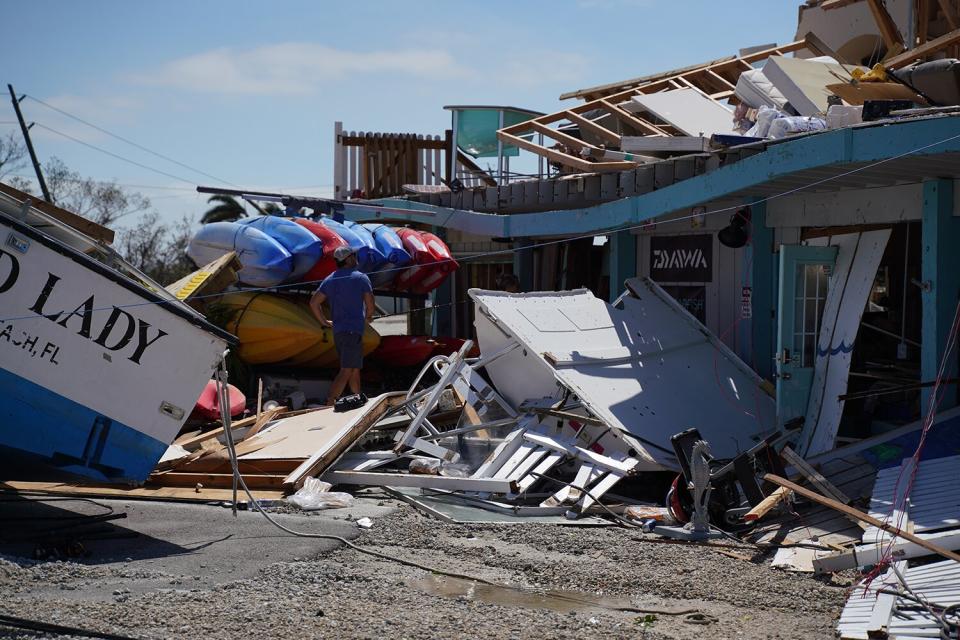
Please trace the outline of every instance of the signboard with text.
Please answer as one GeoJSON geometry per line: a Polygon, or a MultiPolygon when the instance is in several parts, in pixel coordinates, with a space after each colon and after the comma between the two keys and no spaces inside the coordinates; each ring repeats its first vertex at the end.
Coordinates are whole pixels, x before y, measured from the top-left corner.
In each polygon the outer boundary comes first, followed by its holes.
{"type": "Polygon", "coordinates": [[[657,282],[712,282],[712,258],[713,236],[709,234],[697,234],[680,236],[651,236],[650,277],[657,282]]]}

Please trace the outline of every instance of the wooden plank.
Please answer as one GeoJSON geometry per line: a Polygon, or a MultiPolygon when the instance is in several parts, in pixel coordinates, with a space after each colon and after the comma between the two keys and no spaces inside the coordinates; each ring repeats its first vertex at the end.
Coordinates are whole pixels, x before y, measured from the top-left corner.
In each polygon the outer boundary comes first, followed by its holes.
{"type": "Polygon", "coordinates": [[[74,213],[47,202],[40,197],[31,195],[4,183],[0,182],[0,192],[22,202],[29,202],[32,207],[62,223],[84,234],[93,239],[109,244],[113,242],[115,237],[114,231],[74,213]]]}
{"type": "Polygon", "coordinates": [[[546,126],[536,122],[531,122],[531,126],[534,130],[568,146],[575,149],[588,149],[596,151],[601,151],[596,147],[589,144],[582,140],[569,135],[558,130],[552,129],[546,126]]]}
{"type": "Polygon", "coordinates": [[[473,491],[508,494],[517,490],[516,482],[510,480],[489,478],[467,478],[397,473],[365,472],[337,470],[328,472],[323,475],[324,480],[335,485],[345,484],[371,486],[399,486],[429,488],[454,491],[473,491]]]}
{"type": "MultiPolygon", "coordinates": [[[[205,487],[219,488],[223,489],[232,488],[233,473],[204,473],[171,471],[165,473],[151,475],[147,482],[146,487],[156,486],[165,487],[194,487],[199,484],[205,487]]],[[[272,489],[279,490],[282,486],[285,475],[263,474],[243,474],[243,478],[249,489],[272,489]]]]}
{"type": "Polygon", "coordinates": [[[605,162],[590,162],[528,141],[522,138],[501,131],[497,134],[503,141],[536,153],[560,164],[586,172],[596,172],[626,170],[634,167],[635,163],[625,161],[605,162]]]}
{"type": "Polygon", "coordinates": [[[580,129],[588,131],[600,137],[609,143],[619,146],[621,141],[621,136],[615,132],[595,122],[572,111],[565,112],[566,117],[569,121],[578,125],[580,129]]]}
{"type": "Polygon", "coordinates": [[[746,514],[742,517],[744,522],[754,522],[764,516],[781,502],[789,499],[792,495],[789,489],[779,487],[755,506],[746,514]]]}
{"type": "MultiPolygon", "coordinates": [[[[134,488],[116,485],[85,485],[48,482],[8,481],[0,481],[0,491],[16,493],[110,498],[185,501],[193,502],[231,501],[233,494],[231,489],[206,488],[199,490],[194,488],[172,487],[144,487],[134,488]]],[[[284,492],[275,490],[258,490],[252,492],[256,499],[282,499],[284,492]]]]}
{"type": "Polygon", "coordinates": [[[358,410],[363,412],[357,421],[332,435],[330,443],[312,455],[285,478],[284,484],[289,488],[299,489],[303,484],[306,478],[320,473],[335,462],[391,408],[400,404],[406,393],[400,392],[382,395],[372,399],[368,405],[358,410]]]}
{"type": "Polygon", "coordinates": [[[851,519],[869,524],[895,536],[912,542],[934,554],[940,555],[948,559],[960,562],[960,555],[931,543],[924,539],[874,518],[868,514],[830,498],[821,495],[778,476],[774,474],[764,474],[764,480],[789,489],[797,494],[841,513],[851,519]]]}
{"type": "MultiPolygon", "coordinates": [[[[225,433],[224,427],[219,427],[195,436],[175,440],[173,444],[188,448],[199,445],[204,442],[217,438],[225,433]]],[[[257,418],[255,415],[231,423],[231,431],[247,427],[256,424],[257,418]]]]}
{"type": "Polygon", "coordinates": [[[619,120],[651,135],[660,136],[666,136],[667,134],[664,130],[637,116],[628,112],[619,106],[602,98],[599,102],[601,106],[619,120]]]}
{"type": "Polygon", "coordinates": [[[276,419],[285,409],[285,407],[278,407],[261,413],[258,410],[254,424],[244,436],[245,440],[247,440],[258,434],[260,430],[270,422],[276,419]]]}
{"type": "Polygon", "coordinates": [[[960,22],[950,0],[938,0],[938,2],[940,9],[948,23],[950,29],[955,30],[960,26],[960,22]]]}
{"type": "Polygon", "coordinates": [[[868,6],[887,48],[888,52],[898,52],[904,50],[905,46],[902,36],[894,21],[887,11],[886,7],[881,0],[867,0],[868,6]]]}
{"type": "MultiPolygon", "coordinates": [[[[238,281],[237,272],[243,267],[235,252],[231,251],[181,279],[164,288],[178,299],[185,302],[190,303],[192,298],[216,294],[238,281]]],[[[199,300],[195,306],[202,306],[199,300]]]]}
{"type": "MultiPolygon", "coordinates": [[[[899,560],[921,557],[929,555],[930,551],[910,541],[896,540],[892,544],[888,541],[856,546],[855,548],[815,559],[813,563],[815,573],[829,573],[841,570],[872,565],[877,563],[888,554],[899,560]]],[[[945,531],[927,534],[920,534],[926,541],[951,551],[960,550],[960,529],[952,529],[945,531]]]]}
{"type": "Polygon", "coordinates": [[[863,105],[866,100],[908,100],[922,104],[927,104],[925,100],[910,88],[896,82],[879,82],[877,83],[861,83],[855,84],[841,83],[826,85],[826,89],[843,99],[847,103],[856,106],[863,105]]]}
{"type": "Polygon", "coordinates": [[[825,477],[810,465],[787,445],[781,450],[780,455],[812,484],[824,494],[837,500],[845,504],[850,504],[852,500],[836,487],[825,477]]]}
{"type": "Polygon", "coordinates": [[[955,30],[927,42],[910,50],[883,61],[884,66],[889,69],[898,69],[908,65],[914,61],[925,58],[930,55],[944,50],[956,44],[960,43],[960,28],[955,30]]]}

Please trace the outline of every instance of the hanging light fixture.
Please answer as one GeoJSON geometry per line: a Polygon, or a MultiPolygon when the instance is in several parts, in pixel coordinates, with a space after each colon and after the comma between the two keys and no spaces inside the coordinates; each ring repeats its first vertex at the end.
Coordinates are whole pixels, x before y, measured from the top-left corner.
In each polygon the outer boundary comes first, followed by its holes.
{"type": "Polygon", "coordinates": [[[718,240],[725,246],[736,249],[745,246],[750,238],[750,232],[749,227],[751,220],[751,212],[749,207],[743,207],[736,212],[730,219],[728,226],[718,232],[718,240]]]}

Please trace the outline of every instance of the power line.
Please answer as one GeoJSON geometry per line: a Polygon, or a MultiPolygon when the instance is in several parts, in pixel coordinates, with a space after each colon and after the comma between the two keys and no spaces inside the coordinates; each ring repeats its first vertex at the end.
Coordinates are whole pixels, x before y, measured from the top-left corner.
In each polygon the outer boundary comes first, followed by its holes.
{"type": "Polygon", "coordinates": [[[96,130],[157,157],[204,176],[232,186],[238,186],[228,181],[210,174],[155,151],[117,134],[111,132],[101,127],[30,95],[26,93],[26,97],[48,108],[96,130]]]}
{"type": "MultiPolygon", "coordinates": [[[[846,171],[799,186],[755,201],[750,206],[764,203],[885,164],[955,140],[960,139],[959,134],[923,146],[846,171]]],[[[456,262],[460,263],[491,256],[524,251],[557,244],[563,244],[596,236],[643,228],[652,224],[655,217],[640,223],[603,230],[599,230],[577,236],[545,241],[525,246],[472,254],[455,258],[456,262]]],[[[277,285],[268,287],[253,287],[237,290],[230,293],[259,292],[272,292],[320,283],[321,279],[303,282],[277,285]]],[[[668,219],[673,222],[738,210],[748,205],[735,205],[714,210],[668,219]]],[[[152,301],[122,305],[118,308],[131,308],[173,302],[168,300],[159,302],[152,301]]],[[[0,322],[17,321],[44,317],[41,313],[28,316],[1,318],[0,322]]],[[[372,272],[368,275],[406,270],[407,267],[397,267],[372,272]]],[[[193,300],[222,296],[222,292],[203,296],[194,296],[193,300]]],[[[458,301],[433,306],[437,307],[463,303],[467,301],[458,301]]],[[[116,307],[104,307],[95,311],[110,310],[116,307]]],[[[369,207],[375,208],[376,204],[369,207]]]]}
{"type": "Polygon", "coordinates": [[[176,180],[192,185],[195,181],[184,178],[138,162],[94,145],[40,123],[34,124],[55,134],[102,153],[133,165],[176,180]]]}

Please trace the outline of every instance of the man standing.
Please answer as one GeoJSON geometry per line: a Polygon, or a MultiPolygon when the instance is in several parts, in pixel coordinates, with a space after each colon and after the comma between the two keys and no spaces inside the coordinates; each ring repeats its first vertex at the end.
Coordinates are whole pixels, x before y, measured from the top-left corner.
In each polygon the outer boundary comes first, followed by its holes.
{"type": "Polygon", "coordinates": [[[366,324],[372,320],[375,306],[371,283],[368,277],[357,269],[358,262],[355,249],[349,246],[341,246],[334,251],[334,258],[338,268],[323,280],[310,301],[311,310],[322,325],[333,328],[334,341],[340,360],[340,371],[332,383],[327,400],[327,405],[334,405],[348,384],[353,394],[360,394],[360,372],[363,360],[362,339],[366,324]],[[322,306],[328,300],[332,310],[332,321],[326,318],[322,306]]]}

